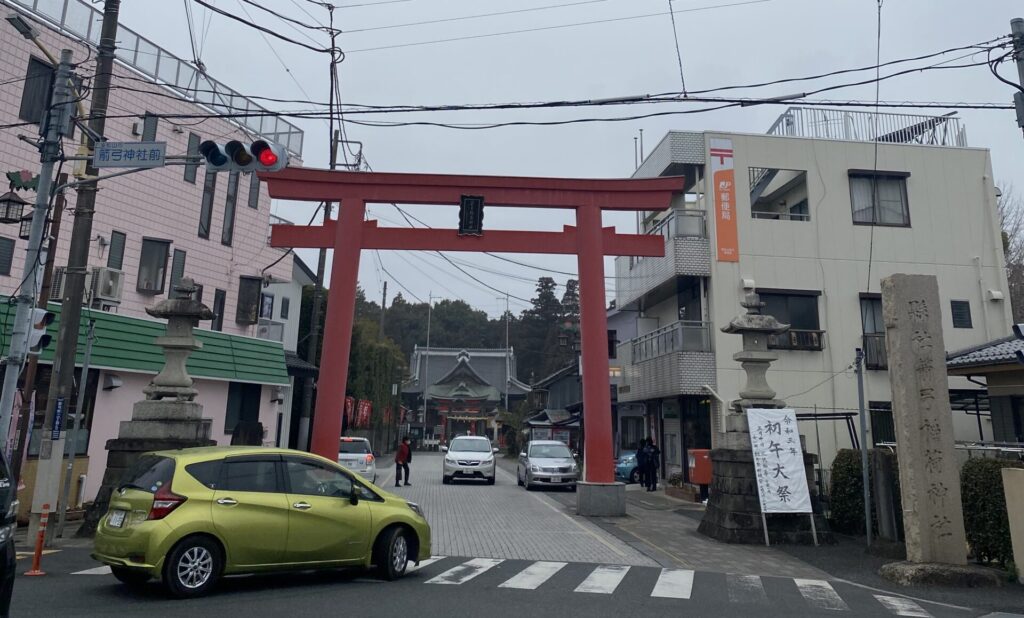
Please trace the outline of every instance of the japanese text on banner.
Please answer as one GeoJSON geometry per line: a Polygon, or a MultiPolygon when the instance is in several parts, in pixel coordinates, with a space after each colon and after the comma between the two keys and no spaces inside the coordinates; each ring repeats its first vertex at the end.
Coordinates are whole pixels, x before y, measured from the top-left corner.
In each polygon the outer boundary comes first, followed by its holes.
{"type": "Polygon", "coordinates": [[[791,409],[752,409],[747,410],[753,457],[762,513],[812,513],[795,412],[791,409]]]}

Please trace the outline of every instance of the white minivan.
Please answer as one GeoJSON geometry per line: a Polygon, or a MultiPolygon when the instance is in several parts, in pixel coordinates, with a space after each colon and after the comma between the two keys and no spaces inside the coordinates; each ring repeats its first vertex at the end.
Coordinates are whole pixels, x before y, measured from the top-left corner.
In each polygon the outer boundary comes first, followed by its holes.
{"type": "Polygon", "coordinates": [[[372,483],[376,484],[377,474],[375,459],[369,442],[366,438],[354,437],[341,437],[337,462],[341,465],[372,483]]]}

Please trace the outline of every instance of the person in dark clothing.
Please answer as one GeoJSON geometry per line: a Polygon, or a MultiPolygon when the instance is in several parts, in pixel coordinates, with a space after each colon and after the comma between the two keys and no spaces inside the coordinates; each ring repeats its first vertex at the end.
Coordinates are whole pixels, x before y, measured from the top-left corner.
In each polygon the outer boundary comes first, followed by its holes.
{"type": "Polygon", "coordinates": [[[412,454],[410,443],[408,437],[404,437],[396,452],[395,458],[396,468],[396,480],[395,487],[402,486],[403,470],[405,481],[404,485],[409,486],[410,469],[408,464],[411,462],[412,454]]]}
{"type": "Polygon", "coordinates": [[[636,452],[636,459],[638,478],[639,483],[643,487],[647,487],[646,478],[647,471],[646,462],[646,455],[645,448],[647,444],[647,439],[643,438],[639,443],[636,452]]]}
{"type": "Polygon", "coordinates": [[[654,442],[653,439],[649,439],[645,448],[645,462],[647,469],[645,476],[647,491],[652,492],[657,490],[658,471],[660,464],[660,450],[654,442]]]}

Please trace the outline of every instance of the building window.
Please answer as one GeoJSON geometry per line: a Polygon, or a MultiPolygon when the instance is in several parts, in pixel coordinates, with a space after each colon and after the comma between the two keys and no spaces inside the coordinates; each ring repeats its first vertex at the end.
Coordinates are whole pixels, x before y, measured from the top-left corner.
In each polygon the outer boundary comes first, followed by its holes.
{"type": "Polygon", "coordinates": [[[823,350],[823,333],[819,326],[818,301],[819,291],[803,291],[759,290],[760,298],[765,304],[764,312],[775,317],[779,322],[790,325],[790,330],[779,335],[769,335],[769,348],[776,349],[809,350],[823,350]]]}
{"type": "Polygon", "coordinates": [[[290,298],[286,297],[283,297],[281,302],[280,309],[280,317],[283,321],[289,319],[290,302],[290,298]]]}
{"type": "Polygon", "coordinates": [[[178,285],[184,276],[186,257],[186,252],[182,250],[176,249],[173,252],[171,271],[169,298],[186,298],[186,295],[178,293],[175,289],[178,285]]]}
{"type": "Polygon", "coordinates": [[[969,301],[961,300],[951,300],[951,309],[952,321],[954,328],[973,328],[969,301]]]}
{"type": "Polygon", "coordinates": [[[137,282],[137,291],[150,294],[159,294],[164,293],[165,279],[169,248],[171,243],[167,240],[143,238],[137,282]]]}
{"type": "Polygon", "coordinates": [[[879,173],[850,171],[849,177],[854,224],[890,226],[909,226],[910,222],[906,182],[907,174],[891,173],[879,173]]]}
{"type": "MultiPolygon", "coordinates": [[[[191,157],[199,157],[199,147],[201,139],[198,134],[189,132],[188,141],[186,154],[191,157]]],[[[183,179],[187,182],[194,184],[196,180],[199,163],[190,163],[184,166],[184,174],[183,179]]]]}
{"type": "Polygon", "coordinates": [[[123,266],[123,262],[126,240],[126,234],[118,231],[112,231],[110,237],[107,260],[107,267],[112,269],[121,270],[123,266]]]}
{"type": "Polygon", "coordinates": [[[260,307],[260,312],[259,317],[265,319],[273,319],[274,295],[270,294],[261,294],[260,307]]]}
{"type": "Polygon", "coordinates": [[[229,386],[229,390],[224,430],[227,433],[232,433],[239,422],[258,422],[261,399],[261,385],[257,384],[232,382],[229,386]]]}
{"type": "Polygon", "coordinates": [[[143,119],[143,127],[141,141],[147,142],[156,140],[157,134],[157,129],[159,118],[155,115],[149,112],[145,112],[143,119]]]}
{"type": "Polygon", "coordinates": [[[15,248],[15,240],[7,237],[0,237],[0,275],[9,276],[11,273],[15,248]]]}
{"type": "Polygon", "coordinates": [[[54,77],[54,70],[51,65],[35,58],[30,58],[27,70],[19,112],[19,118],[24,121],[34,123],[40,123],[47,108],[51,95],[54,77]]]}
{"type": "Polygon", "coordinates": [[[871,433],[873,445],[877,447],[881,443],[887,443],[891,444],[896,443],[893,413],[891,403],[892,402],[870,401],[869,406],[871,429],[871,433]]]}
{"type": "Polygon", "coordinates": [[[258,322],[261,297],[262,279],[258,277],[243,276],[239,278],[238,302],[235,321],[240,324],[255,324],[258,322]]]}
{"type": "Polygon", "coordinates": [[[865,294],[861,296],[860,303],[862,322],[864,360],[867,369],[887,369],[887,356],[884,325],[881,298],[876,294],[869,295],[865,294]]]}
{"type": "Polygon", "coordinates": [[[215,195],[217,172],[206,169],[198,233],[199,238],[209,239],[212,216],[213,203],[215,195]]]}
{"type": "Polygon", "coordinates": [[[227,246],[231,246],[233,241],[233,234],[235,219],[235,209],[236,205],[239,180],[239,172],[233,171],[229,173],[225,205],[221,243],[227,246]]]}
{"type": "Polygon", "coordinates": [[[259,202],[261,183],[257,174],[254,172],[250,174],[250,183],[248,197],[248,205],[250,208],[257,209],[259,208],[259,202]]]}
{"type": "Polygon", "coordinates": [[[204,285],[196,283],[194,285],[195,291],[192,297],[196,301],[201,303],[203,301],[203,297],[204,285]]]}
{"type": "Polygon", "coordinates": [[[221,289],[215,289],[214,301],[212,309],[214,316],[211,326],[211,329],[215,331],[223,331],[223,319],[225,311],[226,297],[226,291],[221,289]]]}
{"type": "Polygon", "coordinates": [[[751,214],[753,218],[798,221],[810,221],[806,175],[807,171],[751,167],[749,173],[751,214]]]}
{"type": "Polygon", "coordinates": [[[617,348],[619,343],[616,330],[608,330],[607,333],[608,359],[617,359],[617,348]]]}

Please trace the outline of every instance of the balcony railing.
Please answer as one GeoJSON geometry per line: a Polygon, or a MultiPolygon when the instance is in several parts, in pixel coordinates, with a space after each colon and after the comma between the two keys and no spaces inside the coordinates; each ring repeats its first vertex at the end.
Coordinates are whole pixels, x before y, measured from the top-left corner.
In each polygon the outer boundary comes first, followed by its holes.
{"type": "MultiPolygon", "coordinates": [[[[692,209],[677,209],[661,221],[647,233],[651,235],[662,235],[667,241],[675,238],[707,238],[706,214],[704,210],[692,209]]],[[[630,257],[630,268],[646,259],[642,257],[630,257]]]]}
{"type": "Polygon", "coordinates": [[[821,330],[791,329],[784,333],[776,335],[769,335],[768,340],[768,349],[798,350],[821,351],[824,346],[824,335],[825,331],[821,330]]]}
{"type": "Polygon", "coordinates": [[[632,340],[632,362],[636,363],[666,355],[674,352],[693,351],[710,351],[710,322],[696,321],[679,321],[632,340]]]}
{"type": "Polygon", "coordinates": [[[965,130],[959,118],[951,115],[933,116],[884,112],[877,114],[871,112],[834,109],[793,107],[786,110],[776,121],[768,131],[768,135],[803,137],[823,139],[861,141],[876,141],[886,143],[909,143],[955,147],[967,147],[965,130]]]}
{"type": "Polygon", "coordinates": [[[883,333],[863,334],[865,365],[868,370],[887,370],[887,356],[885,334],[883,333]]]}

